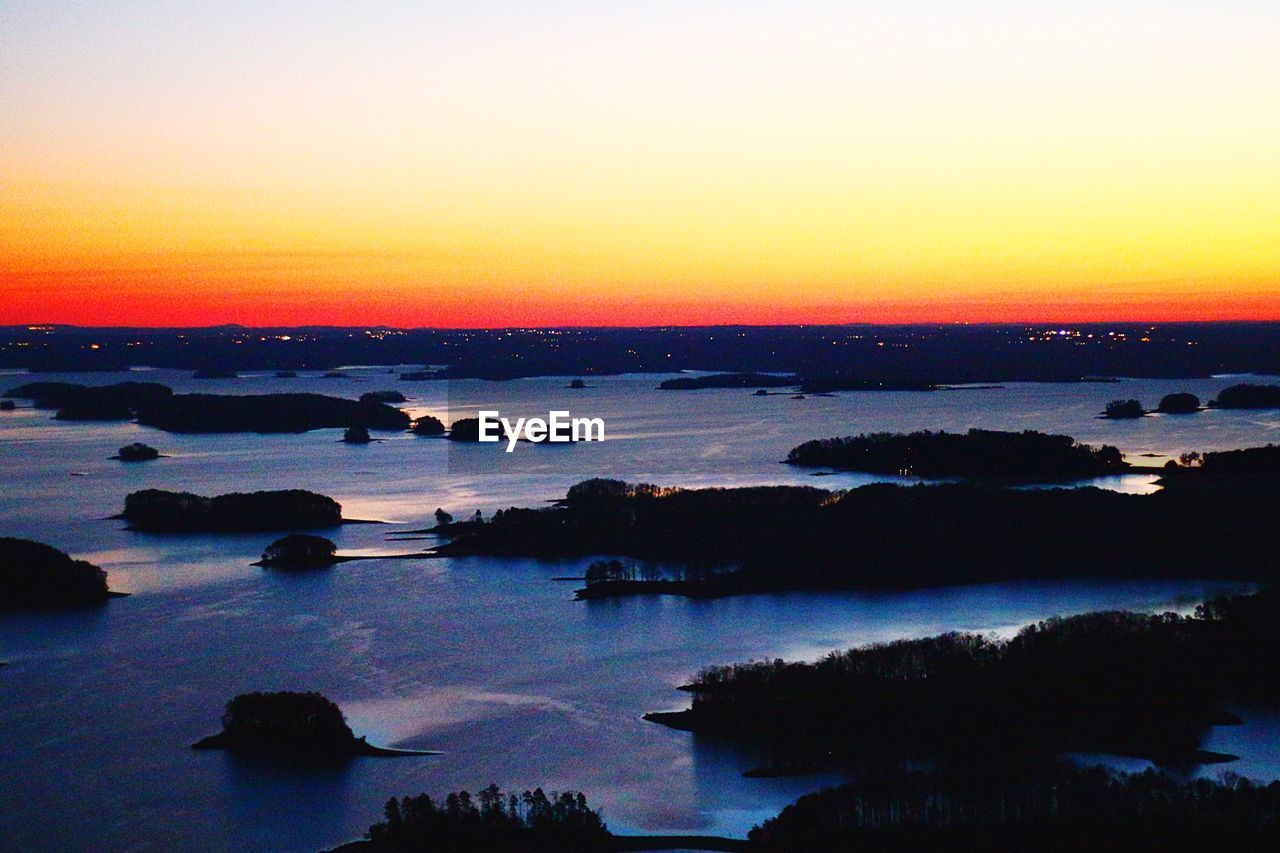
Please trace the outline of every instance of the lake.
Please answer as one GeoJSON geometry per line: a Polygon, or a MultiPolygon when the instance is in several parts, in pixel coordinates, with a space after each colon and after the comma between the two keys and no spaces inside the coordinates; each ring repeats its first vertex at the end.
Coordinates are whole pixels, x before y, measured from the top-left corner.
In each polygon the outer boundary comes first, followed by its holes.
{"type": "MultiPolygon", "coordinates": [[[[606,420],[606,442],[568,446],[465,445],[403,434],[364,446],[343,445],[337,429],[294,435],[172,435],[135,425],[57,422],[47,410],[0,413],[0,534],[41,540],[107,568],[113,588],[134,593],[96,610],[63,614],[0,613],[0,836],[10,848],[317,850],[360,835],[390,796],[487,785],[582,789],[616,832],[741,834],[798,796],[837,778],[745,779],[753,758],[725,744],[643,722],[641,713],[683,706],[688,698],[673,689],[706,665],[763,657],[813,658],[850,645],[959,630],[1007,633],[1046,616],[1109,608],[1188,610],[1203,597],[1239,588],[1212,582],[1101,580],[1008,583],[899,592],[781,594],[694,601],[663,596],[577,603],[559,575],[579,574],[584,564],[480,557],[433,560],[368,560],[292,575],[251,568],[272,534],[170,536],[131,532],[112,519],[129,491],[152,487],[216,493],[294,486],[338,498],[348,516],[389,521],[326,532],[345,553],[395,554],[427,544],[388,541],[388,533],[428,525],[438,505],[460,517],[508,506],[537,506],[591,475],[684,486],[784,483],[844,488],[880,479],[851,473],[822,477],[778,463],[801,440],[875,430],[1031,428],[1119,446],[1133,461],[1158,464],[1183,452],[1261,445],[1280,436],[1277,412],[1214,412],[1109,422],[1095,416],[1110,399],[1136,397],[1152,407],[1165,392],[1189,390],[1205,399],[1240,378],[1123,381],[1115,384],[1015,384],[999,389],[756,398],[747,389],[659,392],[657,375],[589,378],[587,390],[568,390],[567,378],[401,383],[383,367],[352,368],[347,379],[247,377],[199,382],[173,371],[134,371],[128,378],[161,381],[181,391],[252,393],[305,390],[346,396],[393,387],[412,397],[405,409],[452,419],[491,407],[513,416],[544,415],[552,408],[606,420]],[[443,750],[438,757],[354,760],[343,769],[308,773],[188,747],[218,729],[222,705],[237,692],[275,689],[319,690],[340,703],[357,733],[380,745],[443,750]],[[107,458],[132,440],[153,444],[169,458],[131,466],[107,458]]],[[[1241,752],[1240,773],[1280,778],[1275,715],[1245,713],[1246,725],[1212,732],[1206,746],[1241,752]]],[[[0,376],[3,388],[37,378],[107,384],[124,374],[0,376]]],[[[1127,491],[1155,489],[1151,475],[1125,475],[1098,484],[1127,491]]]]}

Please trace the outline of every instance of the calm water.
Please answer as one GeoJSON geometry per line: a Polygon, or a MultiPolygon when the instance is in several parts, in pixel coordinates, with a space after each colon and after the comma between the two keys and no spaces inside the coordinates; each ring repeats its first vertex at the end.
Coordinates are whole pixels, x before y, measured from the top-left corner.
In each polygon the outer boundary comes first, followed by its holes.
{"type": "MultiPolygon", "coordinates": [[[[144,487],[182,488],[204,493],[287,487],[311,488],[339,498],[349,516],[386,520],[394,525],[348,526],[331,535],[344,551],[390,555],[413,545],[387,541],[387,533],[425,524],[437,505],[459,514],[544,501],[589,475],[674,485],[804,483],[836,488],[870,481],[857,474],[815,478],[777,462],[804,439],[869,430],[1035,428],[1116,444],[1133,458],[1254,445],[1277,438],[1276,413],[1228,413],[1110,423],[1093,417],[1108,399],[1133,396],[1152,406],[1164,392],[1189,389],[1205,398],[1238,379],[1086,385],[1014,385],[997,390],[849,395],[826,398],[752,397],[745,391],[659,392],[653,376],[594,379],[589,390],[569,391],[563,378],[509,382],[399,383],[383,369],[366,368],[347,380],[247,378],[196,382],[162,370],[134,374],[185,390],[252,392],[306,390],[347,395],[392,386],[412,395],[412,412],[459,418],[482,406],[526,416],[557,408],[606,419],[608,442],[567,447],[462,446],[404,435],[361,447],[344,446],[333,429],[294,436],[175,436],[128,424],[60,424],[43,412],[0,413],[0,533],[43,540],[108,568],[113,587],[135,594],[88,613],[0,615],[0,818],[0,845],[17,848],[314,850],[361,834],[388,796],[488,784],[584,789],[617,831],[741,833],[799,795],[834,779],[743,779],[752,759],[718,742],[644,723],[641,713],[684,704],[673,688],[705,665],[758,657],[812,657],[849,645],[956,629],[1007,632],[1038,618],[1102,608],[1183,609],[1224,587],[1198,582],[1096,581],[1020,583],[894,593],[792,594],[696,602],[664,597],[581,603],[553,576],[574,573],[581,565],[481,558],[425,561],[370,560],[297,576],[249,567],[272,535],[162,536],[128,532],[105,517],[119,511],[125,493],[144,487]],[[221,705],[238,691],[318,689],[341,703],[356,731],[381,744],[445,750],[439,757],[355,761],[340,771],[302,773],[187,747],[217,728],[221,705]],[[135,466],[107,460],[119,446],[138,439],[156,446],[171,457],[135,466]]],[[[1275,715],[1246,713],[1246,726],[1214,731],[1207,746],[1245,754],[1235,769],[1259,777],[1280,777],[1275,715]]],[[[1152,488],[1150,476],[1128,476],[1104,484],[1134,492],[1152,488]]],[[[120,375],[38,377],[107,383],[120,375]]],[[[4,376],[5,388],[30,378],[4,376]]]]}

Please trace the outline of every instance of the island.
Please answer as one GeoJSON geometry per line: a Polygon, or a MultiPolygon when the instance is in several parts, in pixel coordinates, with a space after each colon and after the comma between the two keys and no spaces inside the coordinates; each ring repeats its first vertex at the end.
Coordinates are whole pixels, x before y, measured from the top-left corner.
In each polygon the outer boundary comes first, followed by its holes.
{"type": "Polygon", "coordinates": [[[1165,414],[1190,414],[1200,412],[1202,403],[1197,395],[1186,392],[1166,394],[1160,401],[1156,411],[1165,414]]]}
{"type": "Polygon", "coordinates": [[[473,795],[468,791],[452,792],[438,801],[425,794],[386,801],[383,820],[371,826],[364,840],[343,845],[338,851],[452,851],[456,853],[603,853],[617,851],[675,850],[742,851],[751,849],[746,841],[715,836],[632,836],[612,834],[581,792],[545,793],[541,787],[516,794],[491,785],[473,795]]]}
{"type": "Polygon", "coordinates": [[[57,410],[55,417],[61,420],[82,420],[105,421],[132,419],[140,409],[160,403],[173,395],[172,389],[159,383],[141,382],[126,382],[103,386],[87,386],[75,383],[51,382],[34,382],[18,386],[6,392],[5,397],[31,400],[36,408],[57,410]]]}
{"type": "Polygon", "coordinates": [[[750,832],[746,849],[763,853],[791,853],[795,851],[1061,851],[1102,850],[1157,851],[1262,850],[1273,845],[1280,814],[1280,783],[1264,784],[1233,776],[1218,780],[1172,776],[1152,770],[1129,774],[1062,761],[1048,767],[1003,766],[986,770],[889,769],[860,774],[856,782],[805,795],[750,832]]]}
{"type": "Polygon", "coordinates": [[[221,368],[204,368],[193,371],[192,378],[198,380],[231,379],[235,379],[239,378],[238,372],[234,370],[221,368]]]}
{"type": "Polygon", "coordinates": [[[42,543],[20,538],[0,537],[0,609],[44,609],[77,607],[99,604],[111,598],[126,595],[109,590],[107,571],[86,561],[74,559],[62,551],[42,543]]]}
{"type": "Polygon", "coordinates": [[[294,760],[321,761],[343,760],[358,756],[395,757],[439,754],[423,751],[385,749],[369,744],[364,737],[355,736],[337,705],[319,693],[282,691],[240,694],[227,703],[222,720],[222,732],[201,739],[192,746],[198,750],[226,749],[249,754],[294,760]]]}
{"type": "Polygon", "coordinates": [[[442,540],[433,553],[451,556],[478,554],[560,559],[605,555],[637,561],[637,571],[587,586],[582,597],[644,593],[710,596],[792,590],[901,588],[1018,579],[1077,577],[1210,577],[1267,582],[1280,580],[1272,533],[1274,502],[1280,498],[1280,477],[1272,475],[1280,449],[1259,448],[1246,456],[1204,454],[1200,466],[1165,469],[1164,488],[1152,494],[1126,494],[1094,487],[1022,489],[967,482],[908,485],[878,483],[839,492],[804,486],[675,489],[604,479],[584,480],[553,507],[500,509],[482,524],[457,523],[435,530],[442,540]],[[663,577],[649,580],[638,570],[648,563],[665,567],[663,577]]]}
{"type": "Polygon", "coordinates": [[[0,400],[0,411],[10,412],[15,411],[17,407],[15,401],[11,399],[0,400]]]}
{"type": "Polygon", "coordinates": [[[356,425],[347,428],[344,432],[342,442],[349,444],[369,444],[372,440],[369,431],[364,425],[356,425]]]}
{"type": "Polygon", "coordinates": [[[1211,401],[1210,406],[1221,409],[1259,409],[1280,408],[1280,385],[1246,384],[1233,385],[1222,390],[1215,400],[1211,401]]]}
{"type": "Polygon", "coordinates": [[[567,387],[574,390],[580,390],[588,387],[582,378],[575,378],[570,381],[567,387]]]}
{"type": "Polygon", "coordinates": [[[275,372],[274,377],[280,379],[290,379],[297,378],[298,376],[297,372],[292,370],[279,370],[275,372]]]}
{"type": "Polygon", "coordinates": [[[425,370],[419,371],[409,371],[400,373],[398,378],[402,381],[427,381],[442,378],[440,373],[436,371],[425,370]]]}
{"type": "Polygon", "coordinates": [[[1124,400],[1118,399],[1107,403],[1101,416],[1105,419],[1134,419],[1141,418],[1147,413],[1141,402],[1135,399],[1124,400]]]}
{"type": "Polygon", "coordinates": [[[1059,482],[1122,473],[1129,467],[1117,448],[1107,445],[1096,447],[1079,443],[1069,436],[1031,431],[1015,432],[972,429],[965,433],[921,431],[910,433],[875,433],[805,442],[788,452],[787,464],[883,474],[936,478],[960,477],[1013,482],[1059,482]]]}
{"type": "Polygon", "coordinates": [[[136,442],[119,448],[116,456],[111,458],[121,461],[130,462],[148,461],[160,458],[161,455],[157,449],[140,442],[136,442]]]}
{"type": "Polygon", "coordinates": [[[281,393],[277,394],[241,395],[177,394],[138,409],[138,423],[176,433],[217,433],[240,432],[273,433],[298,433],[320,428],[344,428],[359,423],[372,430],[402,431],[408,428],[410,421],[408,414],[382,403],[358,401],[311,393],[281,393]]]}
{"type": "Polygon", "coordinates": [[[452,441],[469,442],[479,442],[479,418],[462,418],[453,422],[446,437],[452,441]]]}
{"type": "Polygon", "coordinates": [[[658,387],[663,390],[694,390],[714,388],[789,387],[798,385],[800,381],[799,377],[792,375],[776,375],[760,373],[718,373],[704,376],[680,377],[662,381],[658,387]]]}
{"type": "Polygon", "coordinates": [[[412,422],[411,430],[415,435],[422,436],[440,436],[444,434],[446,429],[442,421],[434,416],[428,415],[423,415],[412,422]]]}
{"type": "Polygon", "coordinates": [[[124,512],[119,517],[129,522],[129,529],[148,532],[233,532],[334,527],[349,522],[342,517],[340,504],[327,496],[298,489],[226,494],[210,498],[186,492],[148,489],[126,495],[124,512]]]}
{"type": "Polygon", "coordinates": [[[1280,682],[1265,676],[1280,664],[1280,591],[1269,589],[1254,594],[1218,598],[1200,605],[1193,615],[1102,612],[1048,620],[1026,627],[1007,640],[963,632],[859,647],[809,663],[774,660],[709,667],[680,689],[693,694],[690,710],[646,715],[653,722],[743,742],[760,750],[767,762],[790,766],[883,764],[915,759],[961,763],[1042,760],[1072,752],[1100,752],[1144,758],[1170,767],[1229,761],[1236,757],[1205,751],[1199,746],[1209,726],[1239,723],[1226,706],[1280,707],[1280,682]]]}
{"type": "Polygon", "coordinates": [[[327,567],[341,561],[336,554],[336,545],[330,540],[319,536],[303,534],[291,534],[273,542],[263,553],[261,559],[257,565],[274,568],[299,569],[327,567]]]}

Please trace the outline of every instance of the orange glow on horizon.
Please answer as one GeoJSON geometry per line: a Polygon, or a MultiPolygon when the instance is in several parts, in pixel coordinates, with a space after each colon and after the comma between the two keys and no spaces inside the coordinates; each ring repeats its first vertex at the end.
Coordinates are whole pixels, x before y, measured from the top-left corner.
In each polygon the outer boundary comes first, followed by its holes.
{"type": "Polygon", "coordinates": [[[1280,320],[1280,53],[1274,50],[1280,7],[1237,0],[1191,0],[1177,8],[1087,0],[1034,4],[800,0],[786,8],[745,0],[729,16],[719,4],[470,3],[330,5],[323,14],[297,0],[229,7],[207,1],[84,4],[0,3],[0,323],[161,326],[326,324],[460,327],[711,324],[1280,320]]]}

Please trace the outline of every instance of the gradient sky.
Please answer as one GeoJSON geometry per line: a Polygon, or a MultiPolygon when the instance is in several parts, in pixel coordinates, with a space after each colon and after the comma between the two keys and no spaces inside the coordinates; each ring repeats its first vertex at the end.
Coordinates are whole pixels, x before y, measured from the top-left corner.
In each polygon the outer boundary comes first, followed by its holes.
{"type": "Polygon", "coordinates": [[[604,2],[147,2],[0,0],[0,321],[153,325],[334,323],[454,326],[888,321],[1280,318],[1280,3],[1231,0],[1072,2],[604,2]]]}

